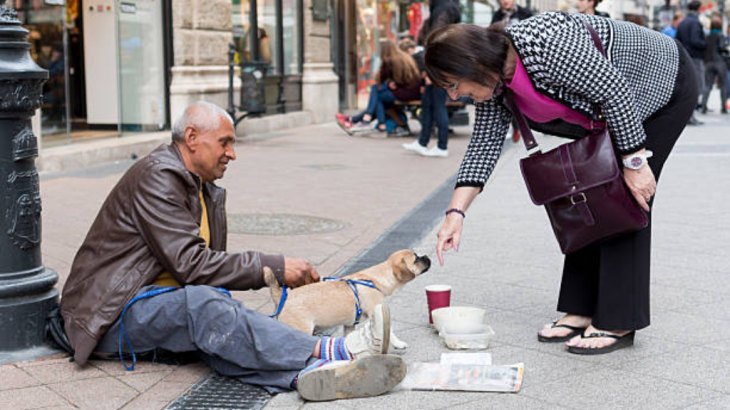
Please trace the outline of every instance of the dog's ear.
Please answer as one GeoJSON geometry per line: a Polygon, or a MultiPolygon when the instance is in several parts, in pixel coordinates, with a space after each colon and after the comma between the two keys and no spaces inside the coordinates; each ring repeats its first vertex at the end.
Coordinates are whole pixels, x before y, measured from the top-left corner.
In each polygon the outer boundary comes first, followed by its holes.
{"type": "Polygon", "coordinates": [[[414,253],[409,253],[400,258],[396,263],[391,266],[394,275],[398,280],[399,282],[404,283],[413,280],[416,276],[411,267],[414,261],[410,261],[409,259],[415,259],[414,253]]]}

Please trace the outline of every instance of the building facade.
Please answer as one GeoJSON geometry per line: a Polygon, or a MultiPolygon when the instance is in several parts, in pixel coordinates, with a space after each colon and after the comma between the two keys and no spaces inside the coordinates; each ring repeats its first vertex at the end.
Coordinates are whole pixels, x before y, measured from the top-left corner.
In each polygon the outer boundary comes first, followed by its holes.
{"type": "MultiPolygon", "coordinates": [[[[329,122],[337,111],[355,111],[364,107],[380,63],[380,44],[382,40],[396,41],[408,34],[415,36],[429,13],[428,0],[119,0],[10,0],[8,5],[17,9],[21,20],[30,33],[31,55],[38,64],[49,71],[50,79],[44,88],[44,103],[40,113],[42,149],[104,137],[122,138],[132,135],[166,130],[189,102],[200,100],[211,101],[224,107],[228,105],[229,73],[229,49],[233,43],[233,62],[265,64],[265,114],[283,123],[276,114],[306,113],[308,122],[329,122]]],[[[599,8],[610,11],[615,19],[631,13],[651,16],[654,9],[667,6],[659,0],[605,0],[599,8]]],[[[487,26],[499,5],[498,0],[458,0],[464,22],[487,26]]],[[[572,0],[518,0],[518,4],[540,11],[557,10],[572,11],[572,0]]],[[[706,0],[708,7],[717,4],[717,0],[706,0]]],[[[240,91],[240,82],[236,79],[234,89],[240,91]]]]}

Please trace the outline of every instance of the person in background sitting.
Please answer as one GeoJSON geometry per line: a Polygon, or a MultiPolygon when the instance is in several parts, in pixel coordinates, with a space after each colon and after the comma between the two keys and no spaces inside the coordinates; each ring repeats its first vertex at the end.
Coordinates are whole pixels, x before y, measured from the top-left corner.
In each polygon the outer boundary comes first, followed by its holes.
{"type": "MultiPolygon", "coordinates": [[[[420,98],[420,75],[415,62],[410,55],[402,51],[392,42],[384,39],[380,44],[380,55],[382,63],[376,77],[376,84],[372,85],[367,109],[357,115],[349,117],[341,113],[336,114],[337,124],[346,132],[351,135],[354,130],[355,124],[361,124],[358,126],[370,128],[370,124],[373,119],[377,119],[378,123],[377,128],[379,132],[386,132],[386,106],[392,105],[396,100],[407,101],[420,98]]],[[[406,122],[401,121],[389,136],[403,136],[411,134],[406,122]]]]}

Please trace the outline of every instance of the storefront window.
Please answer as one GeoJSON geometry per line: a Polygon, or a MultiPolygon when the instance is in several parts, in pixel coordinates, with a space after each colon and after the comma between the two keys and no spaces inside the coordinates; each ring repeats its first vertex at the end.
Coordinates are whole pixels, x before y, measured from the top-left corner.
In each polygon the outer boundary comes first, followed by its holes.
{"type": "Polygon", "coordinates": [[[234,62],[238,64],[243,61],[251,61],[252,59],[249,36],[250,18],[250,3],[246,0],[233,0],[232,11],[232,18],[233,38],[236,49],[236,52],[234,56],[234,62]]]}
{"type": "Polygon", "coordinates": [[[301,74],[300,63],[300,44],[301,40],[299,36],[301,28],[301,22],[299,18],[299,0],[282,0],[283,19],[284,53],[284,75],[290,75],[301,74]]]}
{"type": "Polygon", "coordinates": [[[258,35],[260,60],[270,64],[268,74],[280,74],[278,60],[278,56],[275,51],[278,46],[278,41],[276,27],[276,0],[257,0],[258,26],[258,35]]]}
{"type": "Polygon", "coordinates": [[[359,109],[364,109],[367,104],[370,86],[374,84],[380,65],[380,50],[379,46],[380,40],[386,39],[394,42],[398,41],[398,8],[396,4],[386,0],[358,0],[356,9],[357,29],[355,43],[349,45],[357,48],[357,100],[359,109]]]}
{"type": "Polygon", "coordinates": [[[65,143],[67,138],[66,87],[66,57],[64,47],[64,28],[63,24],[64,14],[63,1],[60,5],[48,4],[56,2],[43,2],[27,0],[15,0],[13,6],[18,12],[18,17],[25,28],[29,30],[30,54],[34,61],[49,72],[49,80],[43,85],[43,103],[41,109],[41,118],[43,145],[65,143]]]}
{"type": "Polygon", "coordinates": [[[239,64],[251,61],[263,62],[268,64],[265,95],[266,94],[267,113],[282,113],[291,110],[301,110],[301,90],[302,56],[301,34],[302,26],[302,0],[232,0],[233,9],[232,20],[234,42],[236,49],[233,62],[239,64]],[[250,37],[253,32],[257,33],[255,39],[250,37]]]}

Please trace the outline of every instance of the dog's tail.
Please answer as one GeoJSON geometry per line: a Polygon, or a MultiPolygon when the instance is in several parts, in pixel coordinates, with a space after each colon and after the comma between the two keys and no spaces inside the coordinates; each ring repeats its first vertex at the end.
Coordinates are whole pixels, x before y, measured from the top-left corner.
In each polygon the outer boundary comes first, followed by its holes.
{"type": "Polygon", "coordinates": [[[267,286],[270,288],[271,296],[275,306],[278,306],[282,294],[282,290],[277,280],[272,269],[268,267],[263,267],[264,276],[264,280],[267,286]]]}

